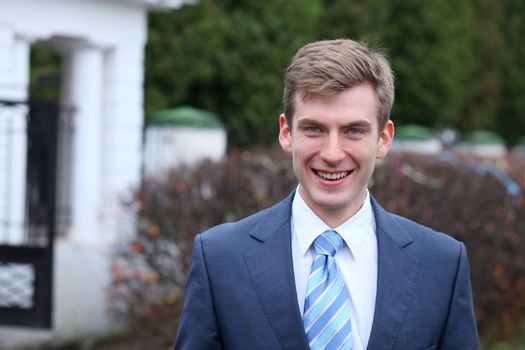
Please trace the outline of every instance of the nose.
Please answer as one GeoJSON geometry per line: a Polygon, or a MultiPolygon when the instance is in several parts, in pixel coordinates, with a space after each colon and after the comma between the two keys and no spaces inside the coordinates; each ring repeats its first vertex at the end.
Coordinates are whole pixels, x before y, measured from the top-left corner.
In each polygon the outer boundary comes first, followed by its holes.
{"type": "Polygon", "coordinates": [[[345,153],[341,145],[341,141],[337,135],[328,135],[324,143],[321,151],[320,156],[325,162],[331,165],[336,165],[340,162],[345,158],[345,153]]]}

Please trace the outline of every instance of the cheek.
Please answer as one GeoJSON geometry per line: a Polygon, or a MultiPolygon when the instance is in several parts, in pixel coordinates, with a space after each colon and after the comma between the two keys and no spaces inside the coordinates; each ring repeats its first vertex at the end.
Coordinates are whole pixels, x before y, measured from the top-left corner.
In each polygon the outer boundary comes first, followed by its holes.
{"type": "Polygon", "coordinates": [[[294,149],[293,153],[294,157],[300,162],[304,162],[314,157],[319,152],[320,146],[320,142],[318,141],[305,138],[298,138],[293,148],[294,149]]]}
{"type": "Polygon", "coordinates": [[[365,139],[357,142],[348,142],[345,146],[345,150],[348,155],[356,161],[363,162],[368,162],[374,160],[376,156],[376,146],[370,142],[366,142],[365,139]]]}
{"type": "Polygon", "coordinates": [[[300,157],[297,156],[297,154],[293,154],[292,157],[292,165],[293,171],[296,177],[299,182],[302,182],[305,177],[305,175],[307,171],[307,167],[300,157]]]}
{"type": "Polygon", "coordinates": [[[295,169],[298,170],[304,167],[308,167],[309,156],[304,151],[297,151],[297,150],[292,154],[293,160],[293,164],[295,169]]]}

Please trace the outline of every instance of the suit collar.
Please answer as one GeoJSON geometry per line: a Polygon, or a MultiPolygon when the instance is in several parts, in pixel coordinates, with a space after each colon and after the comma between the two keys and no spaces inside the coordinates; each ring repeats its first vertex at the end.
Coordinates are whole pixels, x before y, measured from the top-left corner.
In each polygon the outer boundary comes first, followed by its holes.
{"type": "Polygon", "coordinates": [[[288,225],[288,232],[290,229],[289,224],[290,226],[291,207],[295,192],[294,190],[289,196],[274,206],[261,212],[260,219],[258,220],[256,225],[254,225],[249,233],[252,237],[261,242],[264,242],[272,236],[281,232],[283,226],[288,225]]]}
{"type": "MultiPolygon", "coordinates": [[[[274,332],[284,349],[309,349],[303,327],[297,299],[291,251],[291,240],[290,223],[291,205],[294,191],[287,198],[275,206],[264,211],[250,232],[251,236],[262,243],[258,248],[246,254],[244,258],[261,305],[274,332]]],[[[401,225],[396,217],[383,209],[371,195],[371,201],[375,216],[378,245],[378,279],[375,311],[368,349],[392,349],[400,331],[414,295],[421,266],[421,261],[412,251],[413,236],[401,225]]]]}
{"type": "Polygon", "coordinates": [[[275,206],[263,212],[257,224],[252,228],[250,235],[261,243],[258,248],[245,254],[244,258],[260,303],[273,330],[283,349],[309,349],[307,342],[299,309],[296,291],[291,250],[291,242],[290,221],[291,205],[294,192],[289,197],[275,206]]]}
{"type": "Polygon", "coordinates": [[[292,239],[297,239],[297,243],[301,254],[304,256],[315,240],[321,233],[327,230],[333,229],[342,237],[350,251],[353,258],[357,260],[362,257],[364,252],[367,248],[362,244],[368,235],[375,235],[375,221],[370,199],[371,195],[367,192],[363,205],[352,217],[346,220],[337,227],[331,228],[309,207],[301,196],[300,192],[296,191],[297,195],[293,198],[292,207],[291,223],[292,231],[292,239]]]}
{"type": "MultiPolygon", "coordinates": [[[[290,224],[292,202],[296,191],[292,191],[287,198],[272,207],[261,212],[262,216],[257,225],[254,226],[250,232],[251,237],[263,242],[271,236],[280,230],[280,226],[290,224]]],[[[374,196],[370,194],[370,199],[375,217],[377,230],[381,230],[382,234],[386,234],[401,247],[408,245],[413,241],[412,235],[408,232],[395,220],[395,216],[383,209],[374,196]]]]}
{"type": "Polygon", "coordinates": [[[413,242],[413,236],[408,232],[399,223],[397,219],[396,221],[396,216],[388,212],[384,209],[381,206],[373,196],[371,196],[371,201],[373,209],[376,222],[376,232],[387,235],[401,248],[405,247],[413,242]]]}

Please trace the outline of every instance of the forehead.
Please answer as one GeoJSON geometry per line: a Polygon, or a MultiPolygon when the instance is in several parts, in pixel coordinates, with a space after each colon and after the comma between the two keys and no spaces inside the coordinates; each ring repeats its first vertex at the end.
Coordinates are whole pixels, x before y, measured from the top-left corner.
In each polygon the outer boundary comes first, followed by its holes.
{"type": "Polygon", "coordinates": [[[359,118],[367,119],[372,125],[377,125],[379,116],[379,106],[374,87],[369,83],[362,83],[357,85],[329,95],[311,94],[306,94],[297,93],[294,97],[294,113],[293,117],[294,123],[299,121],[304,118],[311,119],[313,118],[321,122],[328,121],[336,119],[341,121],[359,118]]]}

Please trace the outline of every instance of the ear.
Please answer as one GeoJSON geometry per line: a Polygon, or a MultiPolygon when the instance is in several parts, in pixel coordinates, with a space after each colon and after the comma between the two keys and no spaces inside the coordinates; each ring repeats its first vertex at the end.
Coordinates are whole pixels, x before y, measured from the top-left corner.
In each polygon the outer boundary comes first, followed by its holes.
{"type": "Polygon", "coordinates": [[[283,150],[290,153],[291,151],[291,130],[286,120],[285,114],[281,114],[279,117],[279,128],[280,126],[279,135],[279,142],[283,150]]]}
{"type": "Polygon", "coordinates": [[[388,120],[385,126],[379,135],[379,141],[378,139],[376,158],[381,158],[385,157],[391,148],[395,131],[394,123],[390,120],[388,120]]]}

